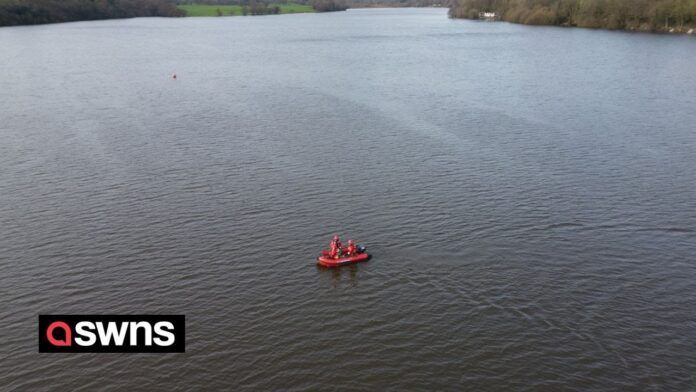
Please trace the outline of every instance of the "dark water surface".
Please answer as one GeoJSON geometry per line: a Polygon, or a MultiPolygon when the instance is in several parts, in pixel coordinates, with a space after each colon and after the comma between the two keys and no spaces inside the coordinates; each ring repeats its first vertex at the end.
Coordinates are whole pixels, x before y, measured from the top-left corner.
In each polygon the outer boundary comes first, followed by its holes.
{"type": "Polygon", "coordinates": [[[445,9],[394,9],[261,17],[115,20],[0,29],[0,390],[138,390],[241,389],[502,390],[688,390],[696,387],[696,38],[448,20],[445,9]],[[187,354],[100,354],[59,355],[37,354],[36,333],[38,313],[182,313],[187,315],[187,354]],[[313,259],[335,231],[366,244],[375,256],[371,262],[338,270],[319,270],[313,259]]]}

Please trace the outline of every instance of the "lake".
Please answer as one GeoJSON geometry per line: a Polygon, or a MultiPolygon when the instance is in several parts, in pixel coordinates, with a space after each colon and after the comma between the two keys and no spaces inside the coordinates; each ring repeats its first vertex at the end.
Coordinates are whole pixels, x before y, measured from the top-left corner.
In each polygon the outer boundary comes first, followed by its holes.
{"type": "Polygon", "coordinates": [[[247,17],[110,20],[0,29],[0,385],[9,390],[324,390],[689,390],[696,385],[696,41],[691,37],[529,26],[447,19],[446,9],[368,9],[334,13],[247,17]],[[38,354],[37,314],[92,314],[186,314],[186,354],[38,354]],[[317,268],[315,258],[334,233],[366,245],[373,256],[370,262],[334,270],[317,268]]]}

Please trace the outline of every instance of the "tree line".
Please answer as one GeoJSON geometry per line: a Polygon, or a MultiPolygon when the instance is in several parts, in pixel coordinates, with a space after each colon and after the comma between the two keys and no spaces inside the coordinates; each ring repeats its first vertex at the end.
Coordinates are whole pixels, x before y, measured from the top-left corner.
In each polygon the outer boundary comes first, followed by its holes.
{"type": "Polygon", "coordinates": [[[349,8],[374,8],[405,7],[417,7],[446,6],[450,2],[447,0],[348,0],[349,8]]]}
{"type": "MultiPolygon", "coordinates": [[[[260,15],[266,13],[274,13],[275,6],[269,4],[269,0],[176,0],[177,4],[199,4],[222,5],[242,5],[242,14],[260,15]],[[247,14],[245,14],[245,5],[247,14]]],[[[292,0],[293,3],[303,4],[312,6],[318,12],[345,11],[348,7],[345,0],[292,0]]],[[[283,2],[283,0],[275,2],[283,2]]]]}
{"type": "Polygon", "coordinates": [[[183,12],[177,8],[173,3],[166,0],[0,0],[0,26],[52,23],[85,20],[90,20],[152,16],[184,16],[183,12]]]}
{"type": "MultiPolygon", "coordinates": [[[[310,5],[318,12],[322,12],[343,11],[349,8],[384,7],[426,7],[435,5],[439,6],[447,4],[449,0],[291,0],[294,3],[310,5]]],[[[249,5],[253,2],[271,1],[269,0],[175,0],[177,4],[198,4],[221,5],[241,5],[239,6],[249,5]]],[[[277,0],[274,2],[283,2],[277,0]]]]}
{"type": "Polygon", "coordinates": [[[325,12],[344,11],[348,9],[348,6],[344,0],[311,0],[307,2],[318,12],[325,12]]]}
{"type": "Polygon", "coordinates": [[[246,4],[242,5],[241,10],[242,15],[258,15],[279,14],[281,10],[279,6],[275,5],[270,5],[266,3],[257,1],[251,1],[246,4]]]}
{"type": "Polygon", "coordinates": [[[556,25],[629,30],[684,32],[696,30],[696,0],[453,0],[449,10],[450,17],[459,18],[478,19],[480,12],[495,12],[500,19],[511,22],[534,25],[556,25]]]}

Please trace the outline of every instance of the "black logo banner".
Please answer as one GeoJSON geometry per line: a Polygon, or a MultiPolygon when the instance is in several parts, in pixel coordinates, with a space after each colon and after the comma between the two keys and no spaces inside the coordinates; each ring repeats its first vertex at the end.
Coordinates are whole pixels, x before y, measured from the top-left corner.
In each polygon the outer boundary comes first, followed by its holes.
{"type": "Polygon", "coordinates": [[[39,315],[38,337],[39,341],[39,352],[46,353],[77,353],[81,352],[104,353],[185,353],[185,315],[39,315]]]}

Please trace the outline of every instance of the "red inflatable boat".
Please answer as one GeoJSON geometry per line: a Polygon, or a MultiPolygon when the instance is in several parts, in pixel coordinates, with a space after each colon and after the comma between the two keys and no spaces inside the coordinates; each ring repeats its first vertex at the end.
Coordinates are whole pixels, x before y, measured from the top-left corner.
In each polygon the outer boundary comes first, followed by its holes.
{"type": "Polygon", "coordinates": [[[337,267],[345,265],[353,264],[366,261],[370,258],[369,254],[365,252],[365,248],[359,245],[358,249],[358,253],[352,256],[341,257],[337,259],[329,256],[327,251],[323,251],[321,256],[318,257],[318,264],[327,267],[337,267]]]}

